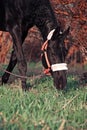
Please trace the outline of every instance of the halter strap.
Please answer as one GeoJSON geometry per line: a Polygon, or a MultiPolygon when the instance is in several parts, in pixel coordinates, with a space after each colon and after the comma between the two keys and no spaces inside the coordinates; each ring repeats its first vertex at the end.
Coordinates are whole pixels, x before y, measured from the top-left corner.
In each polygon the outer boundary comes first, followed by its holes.
{"type": "Polygon", "coordinates": [[[44,53],[45,58],[48,68],[46,69],[45,67],[44,71],[44,74],[49,75],[50,75],[51,66],[50,65],[47,54],[47,50],[46,52],[48,45],[48,40],[46,40],[42,46],[41,51],[43,52],[41,56],[43,56],[44,53]]]}
{"type": "Polygon", "coordinates": [[[52,31],[50,31],[47,37],[47,40],[51,40],[52,37],[55,30],[54,28],[52,31]]]}
{"type": "MultiPolygon", "coordinates": [[[[48,45],[48,41],[51,40],[52,37],[55,30],[54,28],[52,31],[51,30],[47,37],[47,39],[43,44],[41,49],[43,52],[43,54],[41,56],[44,54],[45,58],[48,68],[44,70],[44,74],[49,75],[50,75],[50,71],[52,70],[53,72],[57,71],[68,70],[68,68],[66,63],[59,63],[50,65],[50,63],[48,59],[47,53],[46,49],[47,50],[48,45]]],[[[60,34],[62,34],[61,31],[60,34]]]]}

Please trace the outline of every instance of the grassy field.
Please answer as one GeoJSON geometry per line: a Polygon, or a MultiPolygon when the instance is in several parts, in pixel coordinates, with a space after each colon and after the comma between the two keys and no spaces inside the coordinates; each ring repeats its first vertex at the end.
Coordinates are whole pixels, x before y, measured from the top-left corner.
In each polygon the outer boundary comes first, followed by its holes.
{"type": "MultiPolygon", "coordinates": [[[[69,75],[68,78],[68,86],[66,91],[58,91],[54,88],[53,84],[52,79],[51,77],[42,77],[44,78],[30,80],[30,83],[34,85],[33,86],[28,92],[23,92],[21,88],[21,85],[20,80],[15,80],[13,84],[0,86],[0,130],[87,130],[87,86],[82,85],[78,82],[78,78],[75,76],[69,75]]],[[[29,84],[29,80],[28,79],[27,84],[28,85],[29,84]]]]}

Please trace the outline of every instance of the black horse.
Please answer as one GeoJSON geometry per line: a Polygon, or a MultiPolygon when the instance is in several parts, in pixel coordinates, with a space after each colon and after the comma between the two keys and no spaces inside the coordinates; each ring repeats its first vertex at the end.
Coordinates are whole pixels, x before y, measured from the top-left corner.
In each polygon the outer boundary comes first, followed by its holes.
{"type": "MultiPolygon", "coordinates": [[[[63,32],[61,32],[60,24],[57,21],[54,14],[53,10],[49,1],[50,0],[0,0],[0,30],[4,31],[8,31],[11,35],[13,40],[13,49],[10,60],[9,64],[6,70],[10,72],[12,71],[16,64],[17,63],[18,64],[18,68],[21,76],[26,76],[27,66],[26,61],[24,57],[22,45],[27,35],[29,29],[35,25],[38,27],[42,35],[44,42],[45,40],[48,44],[46,50],[44,49],[44,53],[46,51],[46,54],[48,58],[50,65],[50,72],[54,80],[54,85],[55,85],[57,89],[61,89],[65,88],[67,82],[66,73],[67,67],[65,63],[64,62],[65,58],[64,57],[64,49],[65,51],[64,44],[64,40],[66,37],[69,31],[69,29],[63,32]]],[[[2,77],[2,83],[7,83],[7,82],[9,78],[10,74],[9,74],[5,72],[3,76],[2,77]]],[[[22,84],[22,88],[26,90],[27,89],[26,82],[26,78],[21,78],[22,84]]],[[[47,63],[43,62],[44,67],[48,68],[49,67],[47,63]]],[[[46,61],[46,59],[43,54],[43,56],[42,61],[46,61]]]]}

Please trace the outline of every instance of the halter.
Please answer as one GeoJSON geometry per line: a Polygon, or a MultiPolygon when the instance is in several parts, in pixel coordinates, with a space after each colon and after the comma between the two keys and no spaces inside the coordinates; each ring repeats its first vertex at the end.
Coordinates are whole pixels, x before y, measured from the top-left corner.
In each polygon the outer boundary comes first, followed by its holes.
{"type": "MultiPolygon", "coordinates": [[[[67,64],[65,63],[59,63],[50,65],[50,62],[49,62],[47,53],[48,41],[51,40],[52,37],[55,30],[54,28],[52,31],[51,30],[47,37],[47,39],[43,44],[41,50],[43,52],[41,56],[42,57],[44,55],[46,62],[46,63],[48,67],[47,69],[45,68],[44,70],[44,74],[49,75],[50,75],[50,73],[51,71],[56,72],[57,71],[68,70],[67,64]]],[[[62,32],[59,33],[62,34],[62,32]]]]}

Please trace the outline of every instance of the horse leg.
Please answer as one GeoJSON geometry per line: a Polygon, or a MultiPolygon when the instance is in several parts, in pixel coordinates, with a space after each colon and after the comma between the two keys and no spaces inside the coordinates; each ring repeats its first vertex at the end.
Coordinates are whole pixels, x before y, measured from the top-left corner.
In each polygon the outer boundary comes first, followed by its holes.
{"type": "MultiPolygon", "coordinates": [[[[17,59],[18,68],[21,76],[26,76],[27,66],[26,61],[24,57],[22,45],[22,37],[21,39],[22,33],[21,35],[20,28],[17,26],[16,25],[13,29],[11,34],[12,34],[14,48],[17,59]]],[[[25,78],[21,78],[22,86],[22,88],[26,90],[27,89],[26,84],[26,79],[25,78]]]]}
{"type": "MultiPolygon", "coordinates": [[[[14,64],[12,68],[13,69],[16,64],[17,61],[18,64],[18,68],[21,76],[26,76],[27,66],[24,56],[22,46],[22,35],[20,29],[18,25],[15,25],[11,31],[10,29],[10,33],[12,36],[13,40],[13,44],[15,53],[15,57],[16,57],[14,61],[14,64]],[[16,58],[18,58],[17,59],[16,61],[16,58]]],[[[26,84],[26,79],[25,78],[21,78],[22,83],[22,87],[23,89],[27,89],[26,84]]],[[[8,66],[12,65],[11,61],[13,62],[13,56],[14,58],[14,53],[13,52],[12,58],[10,61],[10,65],[8,66]]]]}
{"type": "MultiPolygon", "coordinates": [[[[6,71],[11,72],[12,72],[12,71],[15,66],[17,62],[17,60],[16,55],[14,49],[11,54],[11,56],[9,64],[6,70],[6,71]]],[[[2,77],[2,84],[4,83],[8,83],[7,82],[9,79],[10,73],[5,72],[2,77]]]]}

